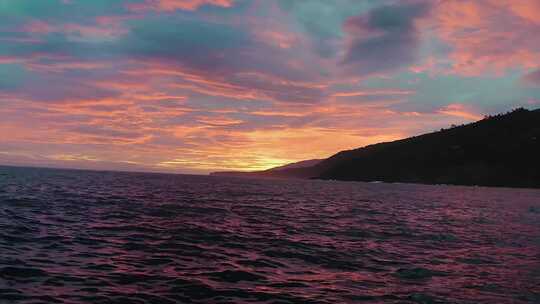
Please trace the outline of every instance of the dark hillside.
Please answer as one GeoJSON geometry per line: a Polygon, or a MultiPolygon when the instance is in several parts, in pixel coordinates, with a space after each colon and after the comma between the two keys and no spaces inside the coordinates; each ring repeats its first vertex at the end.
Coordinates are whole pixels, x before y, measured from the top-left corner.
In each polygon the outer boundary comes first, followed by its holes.
{"type": "MultiPolygon", "coordinates": [[[[358,181],[373,181],[442,184],[524,187],[540,187],[540,110],[518,109],[508,113],[486,118],[477,122],[440,131],[391,142],[375,144],[358,149],[343,151],[312,166],[288,166],[257,172],[225,172],[216,175],[251,177],[293,178],[313,178],[358,181]]],[[[300,162],[299,164],[309,164],[309,162],[300,162]]]]}
{"type": "Polygon", "coordinates": [[[340,152],[318,165],[321,171],[319,178],[326,179],[372,181],[426,183],[523,187],[540,187],[540,110],[531,111],[519,109],[507,114],[489,117],[478,122],[441,131],[392,142],[373,145],[358,149],[340,152]]]}

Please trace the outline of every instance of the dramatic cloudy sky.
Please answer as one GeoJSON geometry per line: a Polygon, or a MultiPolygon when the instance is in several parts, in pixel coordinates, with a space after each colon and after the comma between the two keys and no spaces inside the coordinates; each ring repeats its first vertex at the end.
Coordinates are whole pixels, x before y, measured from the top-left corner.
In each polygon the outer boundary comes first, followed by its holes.
{"type": "Polygon", "coordinates": [[[479,119],[484,115],[507,111],[515,107],[538,108],[540,102],[540,0],[75,0],[0,0],[0,164],[202,173],[214,170],[245,170],[266,168],[298,160],[325,157],[341,150],[405,137],[479,119]]]}

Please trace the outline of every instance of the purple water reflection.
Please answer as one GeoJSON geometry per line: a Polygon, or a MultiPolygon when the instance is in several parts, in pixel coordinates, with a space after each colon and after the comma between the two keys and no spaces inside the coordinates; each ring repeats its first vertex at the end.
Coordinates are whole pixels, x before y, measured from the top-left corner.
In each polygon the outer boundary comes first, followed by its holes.
{"type": "Polygon", "coordinates": [[[274,181],[192,176],[0,168],[0,303],[64,302],[68,303],[440,303],[540,303],[540,191],[536,190],[308,181],[274,181]]]}

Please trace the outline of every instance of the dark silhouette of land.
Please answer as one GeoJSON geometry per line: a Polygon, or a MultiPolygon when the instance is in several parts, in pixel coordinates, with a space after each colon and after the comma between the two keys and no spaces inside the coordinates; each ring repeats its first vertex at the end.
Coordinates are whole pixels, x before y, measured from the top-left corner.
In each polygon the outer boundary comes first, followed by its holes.
{"type": "Polygon", "coordinates": [[[520,187],[540,188],[540,109],[532,111],[521,108],[508,113],[489,117],[471,124],[456,126],[436,132],[390,142],[371,145],[362,148],[340,152],[311,166],[285,167],[257,172],[233,172],[219,174],[249,177],[299,178],[310,178],[355,181],[374,181],[416,183],[520,187]]]}
{"type": "MultiPolygon", "coordinates": [[[[214,172],[209,175],[220,176],[252,177],[274,177],[276,178],[291,177],[289,171],[291,169],[300,169],[312,167],[324,160],[318,159],[314,159],[310,160],[306,160],[293,163],[269,169],[262,171],[246,172],[234,171],[214,172]]],[[[310,177],[309,175],[305,177],[310,177]]]]}

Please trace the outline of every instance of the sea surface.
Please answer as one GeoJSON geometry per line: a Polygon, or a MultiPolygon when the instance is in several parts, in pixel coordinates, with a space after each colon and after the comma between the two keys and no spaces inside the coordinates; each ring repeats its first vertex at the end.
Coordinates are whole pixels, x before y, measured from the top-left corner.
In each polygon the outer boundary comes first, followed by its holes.
{"type": "Polygon", "coordinates": [[[18,168],[0,167],[0,303],[361,303],[540,303],[540,190],[396,184],[380,184],[303,180],[253,180],[221,177],[18,168]]]}

